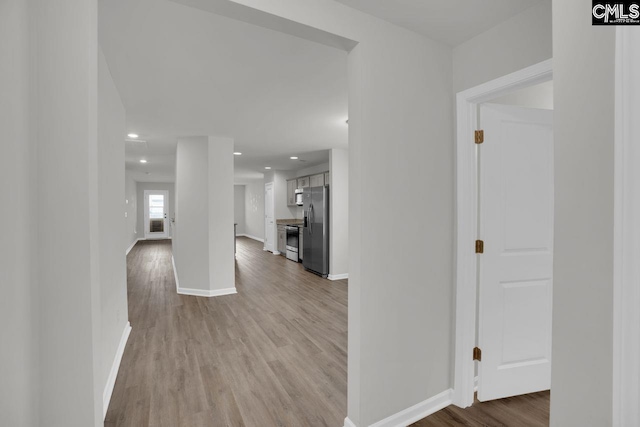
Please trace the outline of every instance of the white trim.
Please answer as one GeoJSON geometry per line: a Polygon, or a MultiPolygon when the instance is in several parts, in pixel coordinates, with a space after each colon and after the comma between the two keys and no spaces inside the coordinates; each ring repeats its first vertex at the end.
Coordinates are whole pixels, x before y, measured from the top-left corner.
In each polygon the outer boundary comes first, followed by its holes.
{"type": "Polygon", "coordinates": [[[213,297],[226,295],[237,294],[237,291],[235,287],[222,289],[211,290],[207,290],[186,288],[180,288],[179,283],[177,272],[174,256],[172,254],[172,262],[174,273],[175,280],[176,284],[176,290],[177,294],[182,295],[196,296],[203,297],[213,297]]]}
{"type": "Polygon", "coordinates": [[[277,250],[277,223],[275,215],[275,193],[276,189],[275,182],[268,182],[264,184],[264,189],[265,195],[264,199],[265,207],[265,216],[264,220],[265,228],[265,245],[266,250],[272,250],[274,254],[280,254],[277,250]],[[272,234],[268,231],[270,227],[268,223],[268,218],[273,218],[273,224],[271,228],[274,241],[266,245],[266,237],[270,234],[272,234]],[[271,212],[267,212],[267,199],[266,195],[269,187],[271,190],[271,212]]]}
{"type": "Polygon", "coordinates": [[[137,238],[137,239],[133,241],[133,242],[127,249],[125,255],[128,255],[129,253],[138,242],[139,241],[144,239],[142,238],[137,238]]]}
{"type": "Polygon", "coordinates": [[[356,427],[356,426],[347,416],[344,421],[344,427],[356,427]]]}
{"type": "Polygon", "coordinates": [[[334,281],[339,280],[348,279],[349,276],[348,273],[343,273],[345,274],[334,274],[336,275],[329,274],[327,278],[330,280],[334,281]]]}
{"type": "Polygon", "coordinates": [[[176,292],[179,293],[179,288],[180,290],[178,277],[175,261],[173,254],[172,255],[172,264],[174,273],[174,277],[176,285],[176,292]]]}
{"type": "Polygon", "coordinates": [[[131,327],[130,322],[127,322],[123,331],[114,359],[103,393],[103,421],[106,416],[110,401],[112,395],[121,361],[123,356],[127,341],[131,331],[131,327]]]}
{"type": "Polygon", "coordinates": [[[277,251],[273,251],[272,254],[275,255],[281,255],[281,252],[277,251]]]}
{"type": "Polygon", "coordinates": [[[186,288],[178,288],[177,293],[181,295],[197,296],[204,297],[213,297],[226,295],[237,294],[237,291],[235,287],[230,288],[211,290],[194,289],[186,288]]]}
{"type": "Polygon", "coordinates": [[[235,236],[240,237],[245,237],[261,242],[265,243],[264,242],[264,240],[265,239],[254,236],[246,234],[238,234],[235,236]]]}
{"type": "Polygon", "coordinates": [[[640,314],[637,309],[640,304],[640,271],[636,265],[640,256],[640,228],[638,224],[640,212],[640,171],[637,166],[640,162],[640,150],[637,144],[640,134],[634,124],[640,112],[640,90],[634,80],[640,71],[640,58],[637,53],[637,45],[640,37],[628,28],[618,27],[616,31],[615,90],[615,116],[614,205],[613,347],[612,425],[616,427],[640,425],[640,410],[637,405],[640,400],[640,368],[637,362],[638,353],[640,349],[640,314]]]}
{"type": "Polygon", "coordinates": [[[456,315],[454,381],[453,404],[463,408],[473,405],[474,381],[474,362],[472,356],[472,350],[475,344],[477,262],[473,244],[477,237],[477,180],[476,147],[473,140],[473,135],[477,125],[477,105],[513,91],[551,80],[552,76],[552,60],[547,60],[524,69],[461,92],[457,94],[456,185],[456,315]]]}
{"type": "Polygon", "coordinates": [[[406,427],[452,404],[453,389],[449,389],[431,398],[410,407],[373,424],[369,427],[406,427]]]}

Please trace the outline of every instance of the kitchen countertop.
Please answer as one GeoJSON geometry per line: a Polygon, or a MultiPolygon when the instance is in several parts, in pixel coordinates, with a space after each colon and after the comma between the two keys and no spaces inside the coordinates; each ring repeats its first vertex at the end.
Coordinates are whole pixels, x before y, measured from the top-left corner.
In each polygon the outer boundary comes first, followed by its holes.
{"type": "Polygon", "coordinates": [[[276,222],[277,226],[293,226],[302,227],[303,225],[303,220],[299,219],[277,219],[276,222]]]}

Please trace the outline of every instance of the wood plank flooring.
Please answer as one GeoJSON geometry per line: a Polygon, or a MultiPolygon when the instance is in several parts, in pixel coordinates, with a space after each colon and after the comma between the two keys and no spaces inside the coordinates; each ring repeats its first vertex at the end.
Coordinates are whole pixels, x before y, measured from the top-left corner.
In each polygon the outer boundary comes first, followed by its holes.
{"type": "Polygon", "coordinates": [[[487,402],[476,401],[470,408],[462,409],[454,406],[450,406],[412,425],[414,427],[457,427],[461,426],[480,427],[545,427],[549,425],[550,392],[546,391],[487,402]]]}
{"type": "MultiPolygon", "coordinates": [[[[347,281],[330,282],[305,271],[301,265],[263,251],[261,243],[245,238],[238,238],[236,264],[236,284],[239,294],[213,298],[202,298],[178,295],[172,270],[170,241],[140,241],[127,257],[129,318],[133,328],[126,348],[105,422],[107,427],[124,426],[261,426],[322,426],[341,427],[346,413],[347,383],[347,281]]],[[[549,392],[529,395],[476,404],[464,410],[451,406],[416,423],[414,427],[549,426],[549,392]]]]}
{"type": "Polygon", "coordinates": [[[327,281],[305,271],[301,265],[263,251],[261,243],[245,238],[238,238],[236,265],[236,286],[239,294],[212,298],[202,298],[177,295],[171,260],[171,241],[140,241],[127,257],[128,277],[129,318],[133,328],[123,358],[104,426],[261,426],[342,426],[346,412],[347,388],[347,281],[327,281]]]}

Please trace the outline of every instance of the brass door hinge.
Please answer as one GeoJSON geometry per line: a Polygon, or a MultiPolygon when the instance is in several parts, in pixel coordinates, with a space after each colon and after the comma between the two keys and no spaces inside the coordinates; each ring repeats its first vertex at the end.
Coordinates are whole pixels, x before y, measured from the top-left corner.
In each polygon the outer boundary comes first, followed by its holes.
{"type": "Polygon", "coordinates": [[[475,133],[475,142],[476,144],[480,144],[484,142],[484,131],[482,130],[476,130],[475,133]]]}
{"type": "Polygon", "coordinates": [[[483,254],[484,250],[484,242],[481,240],[476,240],[475,245],[475,253],[478,254],[483,254]]]}
{"type": "Polygon", "coordinates": [[[474,347],[473,352],[473,360],[476,361],[481,361],[481,357],[482,353],[481,349],[478,347],[474,347]]]}

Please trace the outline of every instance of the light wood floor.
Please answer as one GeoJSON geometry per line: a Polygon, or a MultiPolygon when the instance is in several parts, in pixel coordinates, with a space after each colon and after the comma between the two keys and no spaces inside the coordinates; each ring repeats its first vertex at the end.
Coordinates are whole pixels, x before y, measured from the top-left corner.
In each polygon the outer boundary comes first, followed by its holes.
{"type": "Polygon", "coordinates": [[[236,286],[239,294],[212,298],[202,298],[177,295],[171,261],[171,241],[140,241],[127,257],[129,318],[133,328],[124,354],[104,426],[261,426],[342,426],[346,415],[347,385],[347,281],[328,281],[306,272],[301,265],[263,251],[262,244],[246,238],[239,238],[236,262],[236,286]]]}
{"type": "Polygon", "coordinates": [[[470,408],[462,409],[452,406],[446,408],[412,425],[414,427],[457,427],[461,426],[482,427],[544,427],[549,425],[550,392],[542,392],[486,402],[476,401],[470,408]]]}
{"type": "MultiPolygon", "coordinates": [[[[236,284],[239,294],[212,298],[201,298],[177,295],[171,261],[171,241],[140,241],[127,257],[128,275],[129,318],[133,328],[126,348],[105,422],[107,427],[124,426],[258,426],[263,427],[342,426],[346,411],[347,375],[347,281],[327,281],[305,271],[301,265],[263,251],[262,244],[246,238],[239,238],[236,262],[236,284]]],[[[532,427],[549,425],[549,392],[483,403],[479,402],[464,410],[451,406],[414,424],[415,427],[448,426],[532,427]]]]}

